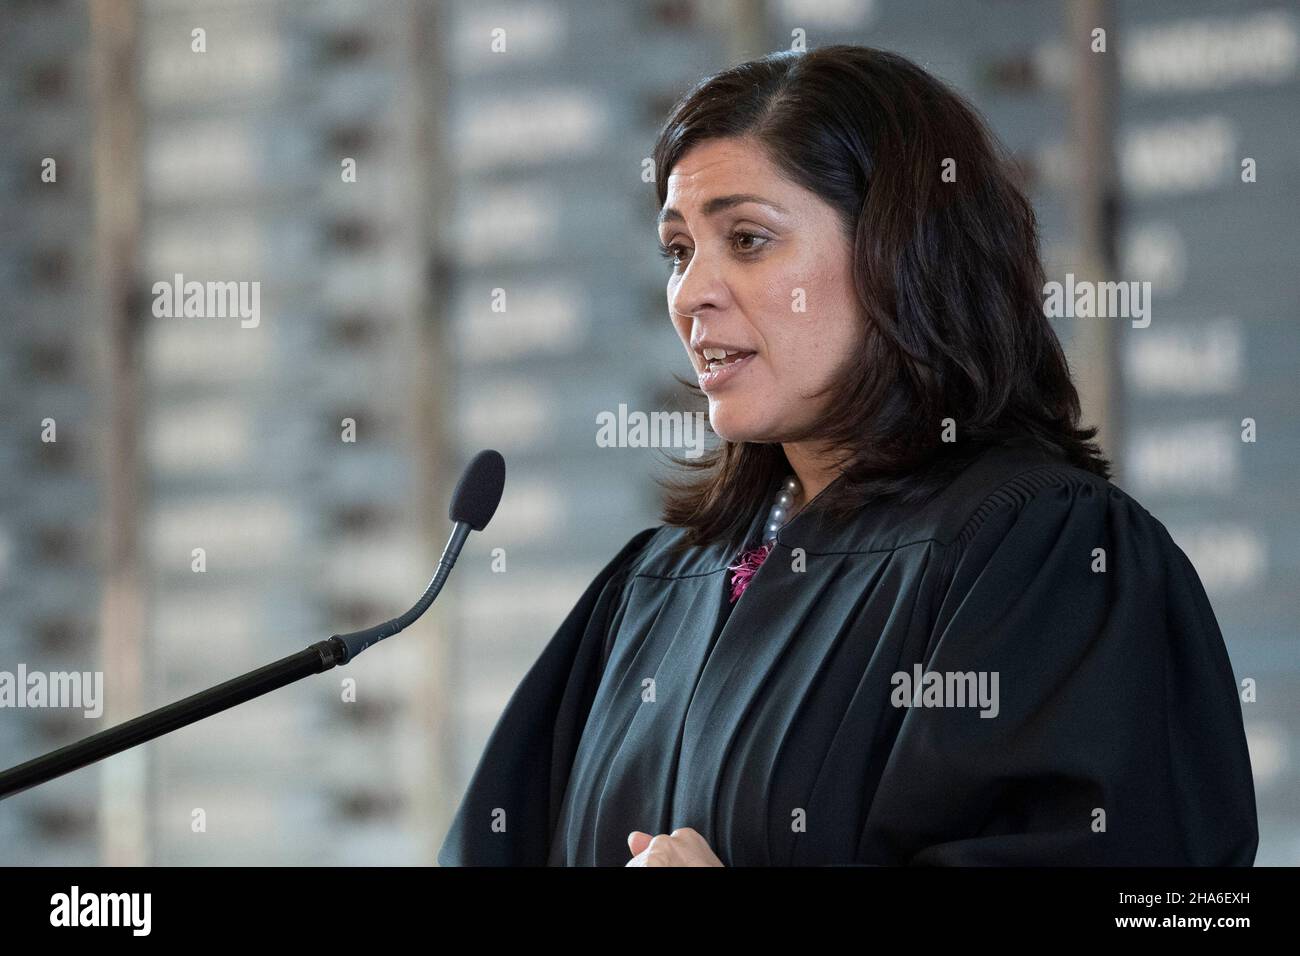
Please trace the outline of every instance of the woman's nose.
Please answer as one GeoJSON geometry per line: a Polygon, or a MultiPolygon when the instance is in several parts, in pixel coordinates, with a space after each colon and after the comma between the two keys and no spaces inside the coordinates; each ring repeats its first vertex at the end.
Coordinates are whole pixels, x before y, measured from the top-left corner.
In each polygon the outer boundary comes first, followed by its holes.
{"type": "Polygon", "coordinates": [[[697,251],[691,259],[669,297],[669,308],[681,317],[691,317],[701,312],[708,306],[718,307],[725,294],[725,287],[717,268],[708,258],[697,251]]]}

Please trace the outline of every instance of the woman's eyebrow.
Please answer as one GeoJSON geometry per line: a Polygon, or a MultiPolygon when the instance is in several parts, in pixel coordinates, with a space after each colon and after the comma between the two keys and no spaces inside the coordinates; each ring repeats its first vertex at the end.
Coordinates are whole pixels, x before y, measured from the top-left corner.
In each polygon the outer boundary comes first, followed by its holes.
{"type": "MultiPolygon", "coordinates": [[[[726,195],[712,198],[704,203],[702,209],[704,215],[711,216],[740,204],[751,202],[767,206],[782,214],[788,212],[785,208],[770,200],[755,194],[740,193],[726,195]]],[[[682,221],[683,217],[680,211],[673,207],[665,207],[659,212],[656,223],[657,226],[669,221],[682,221]]]]}

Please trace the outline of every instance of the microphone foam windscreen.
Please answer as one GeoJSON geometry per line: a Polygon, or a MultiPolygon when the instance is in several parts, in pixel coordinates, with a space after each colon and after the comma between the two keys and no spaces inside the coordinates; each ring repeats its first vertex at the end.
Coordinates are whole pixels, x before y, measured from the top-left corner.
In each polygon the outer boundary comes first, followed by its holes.
{"type": "Polygon", "coordinates": [[[501,500],[505,477],[505,463],[501,454],[494,450],[484,450],[477,454],[467,467],[454,491],[448,515],[453,522],[464,522],[476,531],[482,531],[494,514],[501,500]]]}

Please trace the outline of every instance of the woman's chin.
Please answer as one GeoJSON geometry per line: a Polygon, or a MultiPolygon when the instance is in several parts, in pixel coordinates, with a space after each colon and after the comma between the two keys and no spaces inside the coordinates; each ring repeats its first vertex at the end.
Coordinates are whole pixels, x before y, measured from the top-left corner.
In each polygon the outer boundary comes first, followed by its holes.
{"type": "Polygon", "coordinates": [[[764,429],[750,416],[725,407],[723,403],[712,403],[710,410],[710,427],[723,440],[734,443],[763,441],[764,429]]]}

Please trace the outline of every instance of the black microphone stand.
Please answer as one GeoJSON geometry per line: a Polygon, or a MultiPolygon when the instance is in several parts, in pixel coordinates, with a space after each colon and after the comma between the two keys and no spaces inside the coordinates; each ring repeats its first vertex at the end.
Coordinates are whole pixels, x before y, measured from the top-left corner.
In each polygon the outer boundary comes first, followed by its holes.
{"type": "Polygon", "coordinates": [[[0,773],[0,800],[7,797],[309,676],[344,664],[374,644],[403,630],[424,613],[443,586],[471,529],[483,530],[500,500],[505,466],[497,451],[483,451],[470,463],[457,488],[452,502],[453,531],[433,577],[419,601],[403,615],[367,629],[331,637],[270,664],[26,762],[0,773]]]}

